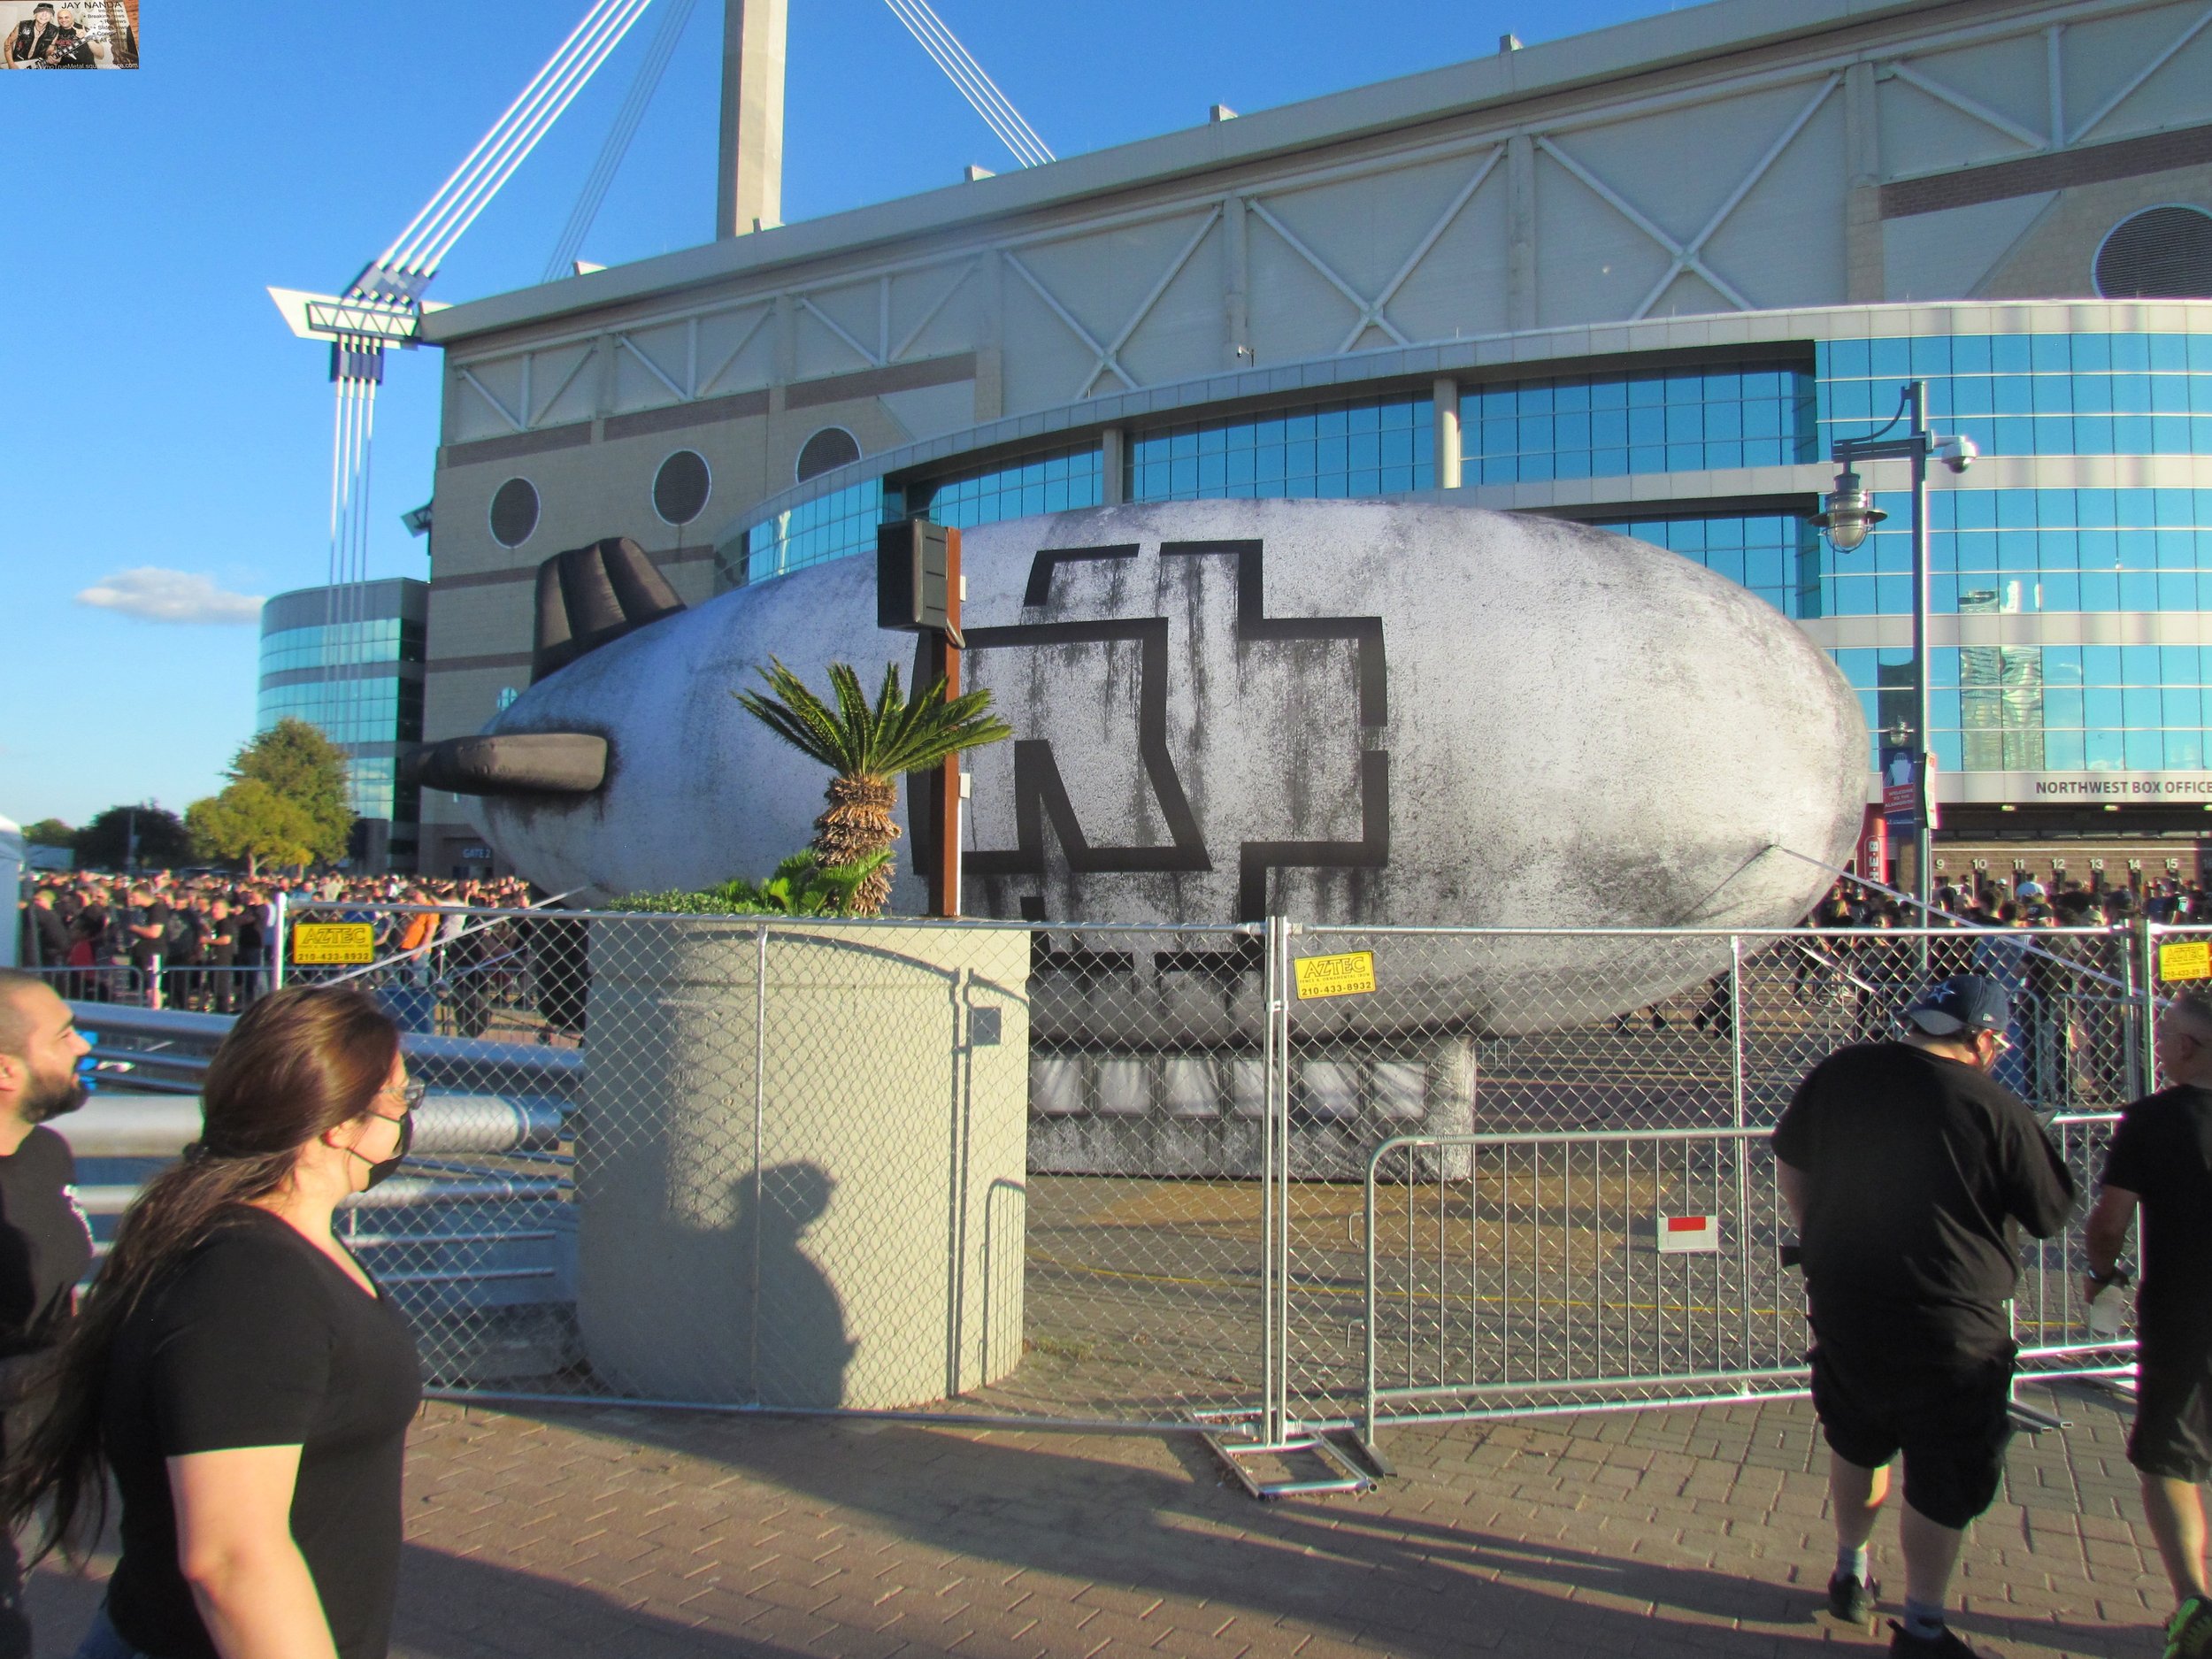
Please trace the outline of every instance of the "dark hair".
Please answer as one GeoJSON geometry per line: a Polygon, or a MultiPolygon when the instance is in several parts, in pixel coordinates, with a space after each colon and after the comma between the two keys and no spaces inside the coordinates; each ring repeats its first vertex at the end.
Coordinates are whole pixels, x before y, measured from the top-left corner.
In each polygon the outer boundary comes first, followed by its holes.
{"type": "Polygon", "coordinates": [[[2169,1007],[2185,1015],[2202,1030],[2212,1031],[2212,995],[2202,989],[2191,987],[2174,991],[2169,997],[2169,1007]]]}
{"type": "Polygon", "coordinates": [[[0,1525],[24,1527],[46,1499],[52,1508],[34,1561],[59,1546],[74,1557],[88,1552],[104,1525],[108,1487],[98,1421],[111,1352],[125,1320],[241,1205],[280,1191],[289,1179],[303,1146],[365,1113],[388,1077],[401,1044],[396,1025],[371,996],[353,987],[307,987],[276,991],[242,1014],[211,1060],[203,1089],[203,1139],[185,1149],[184,1160],[150,1182],[125,1214],[111,1251],[58,1348],[27,1379],[24,1393],[40,1397],[44,1415],[0,1470],[0,1525]]]}
{"type": "Polygon", "coordinates": [[[30,1024],[19,1005],[19,996],[35,987],[50,988],[43,977],[15,969],[0,969],[0,1053],[17,1058],[23,1058],[23,1047],[30,1024]]]}

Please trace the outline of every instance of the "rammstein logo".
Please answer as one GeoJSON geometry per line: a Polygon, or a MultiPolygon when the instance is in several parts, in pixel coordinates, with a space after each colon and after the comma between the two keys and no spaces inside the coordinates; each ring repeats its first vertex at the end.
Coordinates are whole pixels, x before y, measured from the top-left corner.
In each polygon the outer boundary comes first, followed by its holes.
{"type": "MultiPolygon", "coordinates": [[[[1049,741],[1017,739],[1014,749],[1015,848],[972,851],[964,864],[976,877],[1042,875],[1047,872],[1045,827],[1048,821],[1070,870],[1077,873],[1207,871],[1216,867],[1168,747],[1169,618],[1152,617],[971,627],[965,643],[974,651],[1133,641],[1140,649],[1139,752],[1169,840],[1164,845],[1094,846],[1086,841],[1049,741]]],[[[1263,542],[1254,539],[1163,542],[1160,557],[1225,557],[1236,560],[1235,634],[1239,642],[1349,640],[1357,647],[1358,721],[1363,728],[1380,728],[1387,720],[1387,672],[1380,617],[1279,618],[1265,615],[1263,542]]],[[[1352,841],[1247,841],[1238,853],[1240,919],[1261,920],[1267,908],[1270,871],[1286,868],[1382,868],[1389,856],[1389,757],[1386,750],[1368,749],[1360,753],[1361,837],[1352,841]]],[[[1133,544],[1041,550],[1036,554],[1024,594],[1025,609],[1048,603],[1055,572],[1063,563],[1134,559],[1141,549],[1133,544]]]]}

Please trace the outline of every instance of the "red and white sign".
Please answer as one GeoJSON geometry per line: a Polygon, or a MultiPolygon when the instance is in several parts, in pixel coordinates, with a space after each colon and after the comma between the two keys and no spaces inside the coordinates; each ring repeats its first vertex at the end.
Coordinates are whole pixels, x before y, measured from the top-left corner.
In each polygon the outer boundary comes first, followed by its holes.
{"type": "Polygon", "coordinates": [[[1886,882],[1888,879],[1888,843],[1887,823],[1881,808],[1870,807],[1864,811],[1860,845],[1861,857],[1858,873],[1872,881],[1886,882]]]}
{"type": "Polygon", "coordinates": [[[1717,1253],[1720,1239],[1720,1217],[1716,1215],[1660,1216],[1657,1232],[1657,1248],[1661,1254],[1717,1253]]]}

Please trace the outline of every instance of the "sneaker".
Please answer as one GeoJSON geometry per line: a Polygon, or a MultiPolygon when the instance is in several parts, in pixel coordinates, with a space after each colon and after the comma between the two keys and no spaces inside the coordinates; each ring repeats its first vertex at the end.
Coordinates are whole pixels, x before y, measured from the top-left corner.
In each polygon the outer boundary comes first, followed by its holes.
{"type": "Polygon", "coordinates": [[[1876,1613],[1880,1587],[1878,1581],[1870,1579],[1863,1582],[1856,1576],[1839,1573],[1832,1577],[1827,1587],[1827,1612],[1839,1621],[1855,1625],[1870,1627],[1876,1613]]]}
{"type": "Polygon", "coordinates": [[[2212,1602],[2203,1597],[2193,1596],[2183,1601],[2166,1626],[2162,1659],[2204,1659],[2212,1654],[2212,1602]]]}
{"type": "Polygon", "coordinates": [[[1973,1648],[1947,1626],[1934,1638],[1919,1638],[1908,1632],[1901,1622],[1893,1620],[1890,1624],[1893,1633],[1889,1651],[1892,1655],[1914,1655],[1923,1659],[1980,1659],[1973,1648]]]}

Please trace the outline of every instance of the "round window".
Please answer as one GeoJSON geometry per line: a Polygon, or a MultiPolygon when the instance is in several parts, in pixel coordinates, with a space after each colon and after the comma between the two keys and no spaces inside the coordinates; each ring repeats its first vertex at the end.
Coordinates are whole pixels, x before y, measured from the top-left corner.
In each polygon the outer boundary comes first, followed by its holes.
{"type": "Polygon", "coordinates": [[[705,460],[696,452],[686,449],[672,453],[662,464],[653,482],[652,501],[658,517],[673,526],[691,523],[703,511],[711,493],[710,472],[705,460]]]}
{"type": "Polygon", "coordinates": [[[810,437],[801,449],[795,467],[796,480],[802,482],[859,459],[862,451],[853,434],[841,427],[829,426],[819,430],[810,437]]]}
{"type": "Polygon", "coordinates": [[[2189,205],[2162,205],[2134,213],[2110,231],[2097,251],[2093,271],[2096,292],[2107,299],[2212,298],[2212,214],[2189,205]]]}
{"type": "Polygon", "coordinates": [[[505,481],[495,493],[489,510],[489,526],[494,539],[503,547],[516,548],[527,540],[536,526],[540,509],[539,495],[531,483],[518,477],[505,481]]]}

